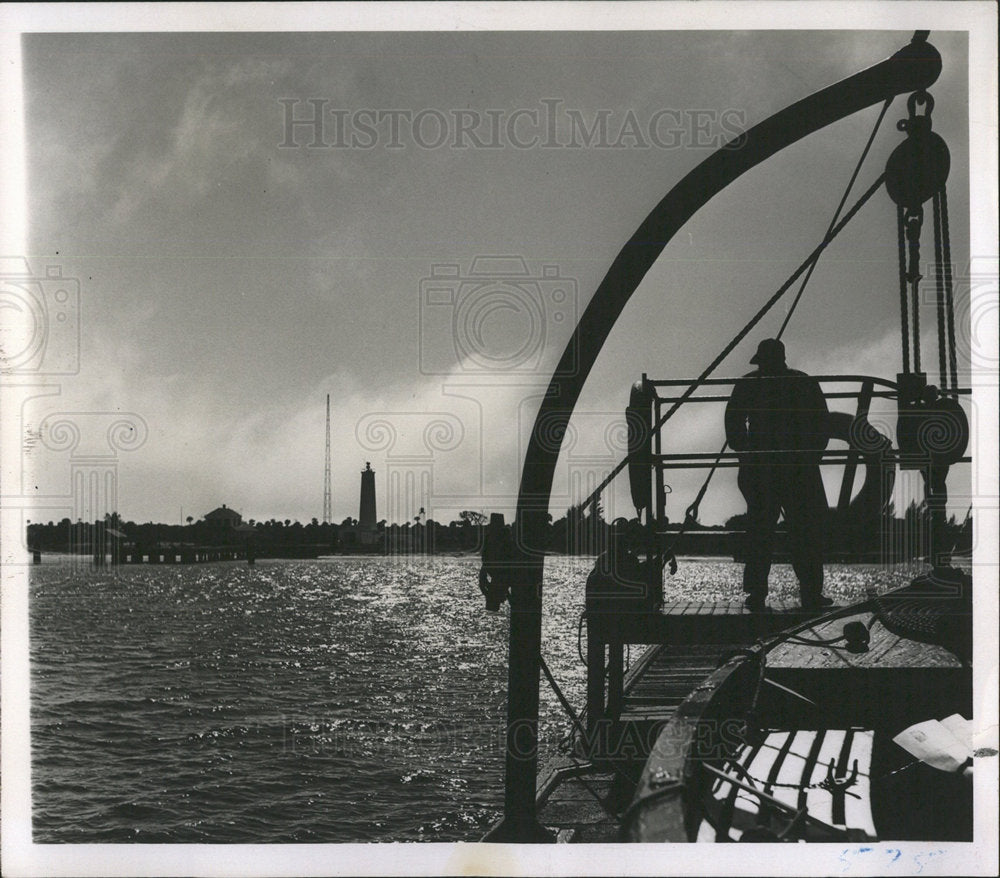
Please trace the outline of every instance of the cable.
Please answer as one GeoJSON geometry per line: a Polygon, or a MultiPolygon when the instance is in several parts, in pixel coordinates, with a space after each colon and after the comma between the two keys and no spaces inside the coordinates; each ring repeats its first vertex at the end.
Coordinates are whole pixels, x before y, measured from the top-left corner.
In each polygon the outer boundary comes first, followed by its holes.
{"type": "Polygon", "coordinates": [[[814,250],[779,289],[758,311],[744,327],[660,419],[655,428],[660,429],[663,425],[693,393],[697,388],[749,333],[808,267],[816,261],[826,248],[868,201],[883,185],[885,176],[883,173],[860,198],[844,217],[814,250]]]}
{"type": "Polygon", "coordinates": [[[796,636],[790,636],[785,640],[788,642],[804,645],[826,646],[835,644],[842,640],[846,640],[846,635],[842,634],[834,638],[818,639],[804,638],[796,636]]]}
{"type": "MultiPolygon", "coordinates": [[[[577,774],[572,779],[579,781],[586,790],[602,809],[617,822],[621,822],[622,816],[609,807],[606,803],[584,778],[582,774],[577,774]]],[[[589,764],[580,761],[570,752],[569,758],[576,766],[585,767],[589,764]]]]}
{"type": "Polygon", "coordinates": [[[909,260],[907,278],[910,285],[912,303],[913,353],[913,368],[918,374],[921,370],[920,349],[919,298],[919,283],[921,276],[919,272],[920,250],[920,235],[923,219],[923,210],[922,206],[912,210],[908,210],[905,218],[909,260]]]}
{"type": "Polygon", "coordinates": [[[721,770],[705,762],[703,768],[727,782],[759,798],[768,804],[784,811],[793,813],[796,819],[802,819],[815,826],[829,832],[839,838],[847,838],[847,831],[827,823],[811,815],[804,808],[796,808],[750,785],[733,778],[721,770]]]}
{"type": "MultiPolygon", "coordinates": [[[[881,124],[894,99],[890,96],[885,102],[872,130],[865,146],[832,218],[826,234],[829,235],[835,224],[868,154],[881,124]]],[[[808,270],[777,334],[776,338],[780,340],[788,324],[793,313],[799,302],[816,266],[817,262],[814,262],[808,270]]]]}
{"type": "Polygon", "coordinates": [[[933,195],[933,226],[935,257],[935,281],[939,374],[939,384],[942,390],[948,387],[948,371],[945,334],[946,326],[944,286],[944,271],[942,249],[941,218],[941,205],[938,193],[933,195]]]}
{"type": "Polygon", "coordinates": [[[946,308],[948,342],[951,373],[951,391],[958,393],[957,354],[955,331],[953,283],[950,244],[949,219],[946,186],[943,185],[938,195],[941,203],[942,248],[942,256],[944,267],[944,284],[946,308]]]}
{"type": "Polygon", "coordinates": [[[586,733],[577,715],[556,682],[543,656],[539,655],[539,660],[541,668],[556,696],[562,706],[568,714],[578,732],[582,734],[586,737],[586,733]]]}
{"type": "Polygon", "coordinates": [[[800,632],[804,631],[809,628],[830,622],[840,617],[845,617],[865,612],[875,606],[875,597],[867,599],[859,604],[854,604],[838,607],[825,614],[811,618],[795,626],[778,633],[766,640],[762,638],[758,640],[755,649],[760,648],[767,652],[790,636],[798,636],[800,632]]]}
{"type": "MultiPolygon", "coordinates": [[[[586,738],[586,732],[580,719],[566,698],[556,681],[543,656],[539,654],[539,661],[541,669],[561,705],[569,716],[577,733],[586,738]]],[[[599,795],[581,775],[577,775],[574,779],[579,781],[604,811],[616,820],[620,820],[620,815],[610,808],[599,795]]],[[[571,751],[568,757],[577,765],[583,765],[571,751]]]]}
{"type": "Polygon", "coordinates": [[[697,523],[697,519],[700,505],[705,495],[716,470],[728,446],[728,440],[722,446],[704,482],[698,492],[695,499],[686,509],[684,519],[670,547],[670,552],[675,553],[681,537],[686,533],[690,523],[697,523]]]}

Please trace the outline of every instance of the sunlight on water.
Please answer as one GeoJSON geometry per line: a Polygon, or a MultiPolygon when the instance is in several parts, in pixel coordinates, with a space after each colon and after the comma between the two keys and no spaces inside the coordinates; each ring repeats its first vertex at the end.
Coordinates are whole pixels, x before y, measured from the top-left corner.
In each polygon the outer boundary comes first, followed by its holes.
{"type": "MultiPolygon", "coordinates": [[[[475,840],[499,816],[503,797],[503,732],[506,704],[507,612],[487,614],[476,584],[478,559],[450,557],[399,559],[353,557],[328,560],[118,568],[117,573],[76,571],[67,560],[33,567],[31,593],[33,813],[35,842],[303,842],[475,840]]],[[[593,559],[552,557],[547,563],[543,653],[572,704],[585,702],[585,672],[578,656],[577,625],[583,606],[583,585],[593,559]]],[[[666,596],[722,601],[738,597],[740,568],[728,561],[689,560],[666,586],[666,596]]],[[[827,592],[843,600],[902,582],[871,569],[831,568],[827,592]]],[[[542,758],[553,751],[569,725],[553,694],[542,684],[542,758]]],[[[794,597],[789,572],[777,566],[771,580],[776,597],[794,597]]]]}

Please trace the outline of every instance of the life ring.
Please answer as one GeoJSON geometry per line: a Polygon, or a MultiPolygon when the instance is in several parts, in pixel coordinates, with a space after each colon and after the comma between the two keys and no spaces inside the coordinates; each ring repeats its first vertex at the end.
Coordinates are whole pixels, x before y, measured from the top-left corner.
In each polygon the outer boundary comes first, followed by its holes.
{"type": "Polygon", "coordinates": [[[628,435],[628,452],[629,456],[628,473],[632,502],[636,510],[651,509],[652,497],[649,444],[654,428],[653,420],[652,395],[642,381],[636,381],[630,391],[629,405],[626,410],[626,420],[628,435]]]}
{"type": "Polygon", "coordinates": [[[850,502],[846,513],[851,519],[869,522],[882,516],[892,496],[895,479],[895,465],[886,461],[886,453],[892,449],[892,442],[871,424],[864,415],[853,415],[842,412],[830,412],[828,420],[828,437],[846,442],[851,449],[859,453],[865,468],[865,477],[860,489],[850,502]]]}

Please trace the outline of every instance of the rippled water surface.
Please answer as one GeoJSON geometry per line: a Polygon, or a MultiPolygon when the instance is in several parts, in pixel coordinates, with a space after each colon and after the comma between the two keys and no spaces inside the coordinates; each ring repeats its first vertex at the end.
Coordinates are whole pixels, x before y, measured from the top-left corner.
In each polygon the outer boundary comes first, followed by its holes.
{"type": "MultiPolygon", "coordinates": [[[[508,612],[486,614],[476,584],[477,558],[437,558],[353,558],[323,560],[119,568],[115,575],[77,570],[66,560],[31,569],[31,642],[33,830],[35,842],[305,842],[474,840],[500,815],[502,803],[508,612]]],[[[544,650],[550,666],[574,705],[584,702],[585,674],[577,655],[577,622],[583,606],[583,584],[592,559],[558,558],[547,561],[544,650]]],[[[738,597],[739,568],[730,562],[689,561],[665,592],[713,601],[738,597]]],[[[843,598],[862,596],[867,585],[889,585],[878,572],[844,568],[831,572],[828,593],[843,598]]],[[[543,758],[568,727],[551,692],[542,689],[543,758]]],[[[788,573],[777,567],[771,579],[777,596],[791,595],[788,573]]]]}

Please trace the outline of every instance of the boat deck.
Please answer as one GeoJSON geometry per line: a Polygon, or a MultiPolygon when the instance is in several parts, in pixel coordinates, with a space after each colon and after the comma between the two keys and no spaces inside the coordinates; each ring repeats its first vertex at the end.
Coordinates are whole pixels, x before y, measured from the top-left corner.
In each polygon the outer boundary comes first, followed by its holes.
{"type": "Polygon", "coordinates": [[[646,760],[661,730],[671,721],[679,705],[736,652],[778,632],[795,626],[817,646],[776,645],[767,663],[777,678],[796,686],[796,675],[823,667],[841,675],[826,699],[853,698],[878,704],[882,675],[910,668],[924,680],[926,689],[962,689],[961,675],[969,670],[944,646],[917,643],[875,622],[874,607],[820,621],[830,610],[806,612],[798,606],[771,601],[772,613],[753,615],[736,602],[710,603],[674,602],[657,613],[601,613],[588,616],[588,703],[582,717],[586,734],[577,733],[573,752],[560,754],[539,775],[537,798],[539,822],[558,833],[558,841],[578,843],[623,841],[621,827],[646,760]],[[852,618],[870,633],[871,642],[863,652],[823,646],[840,636],[852,618]],[[651,643],[627,671],[621,665],[621,650],[624,643],[651,643]]]}
{"type": "Polygon", "coordinates": [[[556,831],[560,842],[585,843],[620,841],[620,815],[630,801],[636,778],[660,729],[670,721],[677,706],[736,650],[751,644],[758,638],[779,631],[817,614],[803,611],[796,603],[771,600],[772,613],[754,614],[745,609],[742,602],[668,602],[657,613],[601,613],[588,619],[588,656],[592,663],[609,661],[611,672],[605,704],[603,673],[595,675],[603,682],[600,697],[592,690],[582,717],[595,737],[585,743],[592,748],[602,718],[609,737],[604,739],[611,760],[580,752],[559,755],[540,771],[537,798],[540,823],[556,831]],[[624,643],[650,644],[627,671],[621,668],[621,680],[616,688],[614,670],[624,643]]]}

